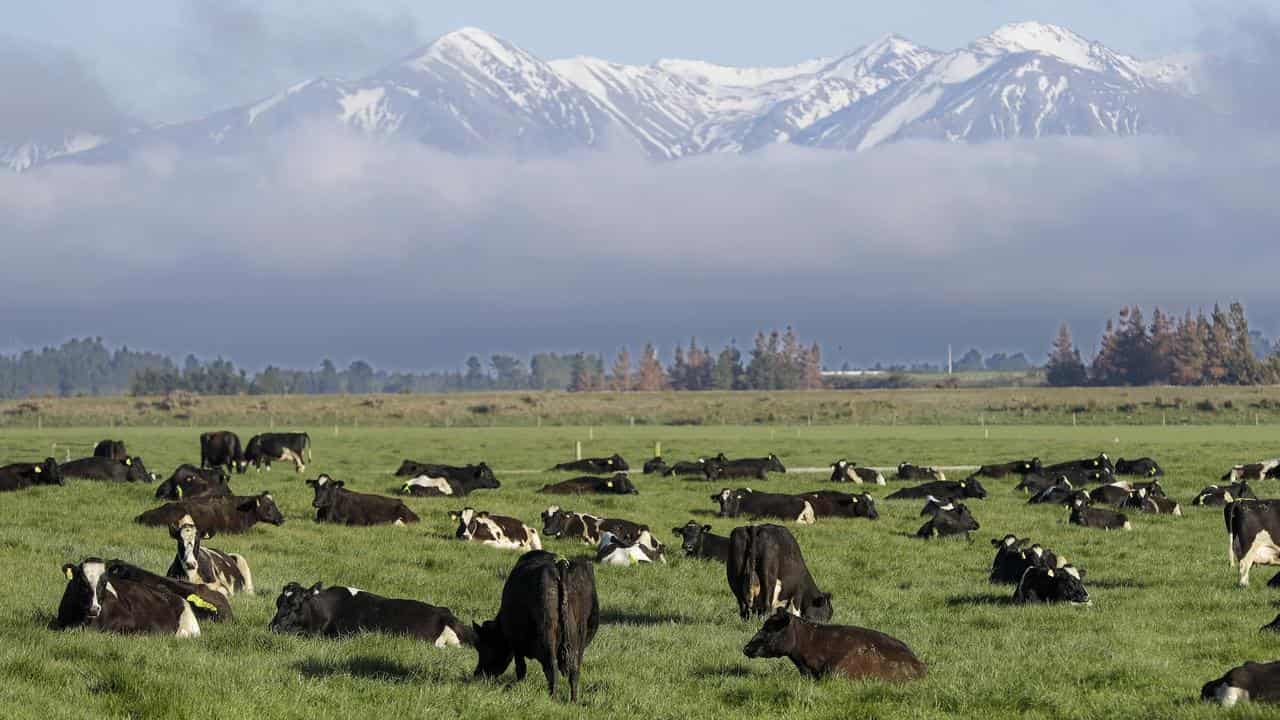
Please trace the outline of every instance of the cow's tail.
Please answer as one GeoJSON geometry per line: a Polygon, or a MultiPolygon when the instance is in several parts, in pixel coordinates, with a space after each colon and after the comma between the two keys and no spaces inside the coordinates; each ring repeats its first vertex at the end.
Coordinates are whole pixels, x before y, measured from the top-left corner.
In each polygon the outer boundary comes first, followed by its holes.
{"type": "Polygon", "coordinates": [[[311,439],[308,433],[303,433],[303,450],[306,455],[306,461],[310,464],[313,460],[313,456],[311,439]]]}
{"type": "Polygon", "coordinates": [[[747,599],[748,612],[761,612],[761,599],[765,591],[763,581],[758,572],[755,544],[755,527],[747,526],[746,531],[746,544],[745,551],[741,559],[746,570],[740,577],[741,586],[740,590],[747,599]]]}
{"type": "Polygon", "coordinates": [[[572,566],[569,560],[561,558],[556,562],[558,634],[558,644],[556,649],[557,665],[562,674],[569,675],[572,670],[576,670],[576,655],[574,651],[574,642],[577,626],[572,617],[569,604],[569,583],[572,566]]]}
{"type": "Polygon", "coordinates": [[[1232,501],[1228,501],[1224,506],[1223,512],[1224,516],[1224,521],[1228,535],[1228,558],[1231,565],[1233,566],[1237,565],[1242,554],[1242,548],[1239,547],[1239,540],[1233,532],[1233,517],[1236,503],[1232,501]]]}

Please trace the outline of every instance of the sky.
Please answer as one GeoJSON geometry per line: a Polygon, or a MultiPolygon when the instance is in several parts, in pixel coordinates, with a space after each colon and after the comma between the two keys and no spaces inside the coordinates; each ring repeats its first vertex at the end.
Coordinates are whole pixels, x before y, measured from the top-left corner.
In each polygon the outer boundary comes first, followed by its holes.
{"type": "Polygon", "coordinates": [[[1214,44],[1249,48],[1250,64],[1224,63],[1219,88],[1245,123],[1209,138],[1063,139],[967,146],[904,142],[857,155],[792,148],[655,163],[616,151],[534,160],[456,157],[421,146],[372,143],[312,127],[251,157],[181,160],[154,152],[122,165],[58,165],[35,173],[0,174],[0,350],[11,351],[83,335],[178,355],[227,356],[246,366],[316,367],[322,357],[392,369],[455,368],[471,353],[587,350],[611,355],[653,341],[666,351],[693,335],[714,347],[733,340],[748,347],[753,331],[793,324],[803,339],[821,341],[827,364],[945,360],[946,346],[1044,355],[1060,320],[1070,321],[1087,354],[1107,314],[1130,302],[1181,309],[1242,299],[1255,325],[1273,336],[1280,330],[1279,209],[1272,193],[1280,166],[1280,29],[1268,7],[1238,23],[1223,22],[1212,3],[1125,2],[1121,11],[1096,2],[898,2],[874,12],[838,3],[790,4],[785,18],[714,2],[625,4],[612,13],[581,7],[560,14],[482,3],[362,4],[362,11],[314,9],[312,3],[139,2],[80,4],[75,15],[34,3],[12,4],[0,42],[0,96],[12,99],[0,115],[0,131],[28,132],[49,115],[73,113],[106,132],[137,119],[181,118],[272,92],[302,77],[374,68],[442,32],[465,24],[485,27],[547,57],[587,53],[636,63],[671,55],[764,65],[835,53],[893,31],[939,48],[961,45],[1006,22],[1032,18],[1058,22],[1124,51],[1151,56],[1214,44]]]}

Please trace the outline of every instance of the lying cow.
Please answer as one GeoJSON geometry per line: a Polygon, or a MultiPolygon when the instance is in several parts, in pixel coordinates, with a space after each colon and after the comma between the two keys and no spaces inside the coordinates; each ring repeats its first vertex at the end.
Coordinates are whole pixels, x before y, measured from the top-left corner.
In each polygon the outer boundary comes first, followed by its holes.
{"type": "Polygon", "coordinates": [[[1017,474],[1024,477],[1033,473],[1037,474],[1041,472],[1043,467],[1039,458],[1035,457],[1030,460],[1019,460],[996,464],[982,465],[973,474],[979,477],[985,477],[997,479],[1006,477],[1011,474],[1017,474]]]}
{"type": "Polygon", "coordinates": [[[372,632],[415,637],[432,643],[437,647],[455,647],[474,644],[474,633],[447,608],[427,604],[416,600],[387,598],[352,587],[336,586],[324,588],[320,582],[306,589],[296,582],[286,584],[276,602],[276,613],[268,627],[274,632],[334,638],[372,632]]]}
{"type": "Polygon", "coordinates": [[[404,525],[419,522],[419,517],[400,500],[396,498],[350,491],[345,489],[343,481],[335,480],[325,473],[314,479],[305,481],[314,491],[313,507],[317,509],[315,521],[356,526],[368,526],[380,524],[404,525]]]}
{"type": "Polygon", "coordinates": [[[237,434],[229,431],[203,432],[200,437],[201,457],[200,466],[210,468],[222,468],[228,473],[235,472],[244,473],[247,468],[248,463],[245,458],[240,439],[237,434]]]}
{"type": "Polygon", "coordinates": [[[1175,501],[1166,497],[1153,495],[1145,488],[1136,488],[1123,505],[1123,507],[1136,509],[1143,513],[1154,514],[1166,514],[1176,516],[1181,516],[1182,512],[1179,504],[1175,501]]]}
{"type": "Polygon", "coordinates": [[[1265,663],[1249,662],[1231,669],[1221,677],[1205,684],[1202,689],[1201,696],[1202,701],[1213,701],[1228,709],[1241,701],[1273,703],[1280,701],[1280,661],[1265,663]]]}
{"type": "Polygon", "coordinates": [[[56,461],[50,457],[42,463],[17,463],[0,467],[0,492],[20,490],[36,485],[65,485],[64,478],[56,461]]]}
{"type": "Polygon", "coordinates": [[[1050,477],[1040,474],[1027,474],[1015,487],[1014,490],[1020,490],[1033,496],[1046,489],[1064,483],[1071,488],[1071,483],[1069,479],[1066,475],[1061,475],[1050,477]]]}
{"type": "Polygon", "coordinates": [[[1101,453],[1096,457],[1059,463],[1043,467],[1044,474],[1054,475],[1060,473],[1071,473],[1077,471],[1104,471],[1109,474],[1114,473],[1114,466],[1106,453],[1101,453]]]}
{"type": "Polygon", "coordinates": [[[1089,496],[1093,503],[1104,504],[1119,507],[1127,503],[1134,491],[1133,487],[1128,483],[1124,482],[1116,482],[1100,486],[1090,491],[1089,496]]]}
{"type": "Polygon", "coordinates": [[[980,499],[987,497],[987,492],[976,478],[971,477],[961,481],[934,481],[896,491],[885,498],[889,500],[904,499],[923,499],[931,496],[945,500],[953,500],[969,498],[980,499]]]}
{"type": "Polygon", "coordinates": [[[112,581],[125,580],[139,583],[160,591],[172,594],[188,603],[199,621],[227,622],[234,618],[227,596],[213,587],[207,585],[155,574],[120,560],[107,561],[107,574],[112,581]]]}
{"type": "Polygon", "coordinates": [[[1250,569],[1254,565],[1280,565],[1280,547],[1275,540],[1280,536],[1280,500],[1238,500],[1224,506],[1224,519],[1229,537],[1229,558],[1232,564],[1239,566],[1239,586],[1248,586],[1250,569]]]}
{"type": "Polygon", "coordinates": [[[154,496],[158,499],[169,500],[179,500],[232,495],[227,474],[220,468],[202,469],[188,463],[178,467],[170,477],[158,486],[154,496]]]}
{"type": "Polygon", "coordinates": [[[631,542],[639,538],[641,532],[649,530],[648,526],[622,519],[604,518],[593,515],[569,511],[553,505],[541,513],[543,524],[542,535],[553,538],[572,539],[594,546],[599,545],[602,532],[608,532],[625,542],[631,542]]]}
{"type": "Polygon", "coordinates": [[[1211,485],[1203,489],[1192,501],[1192,505],[1220,507],[1240,499],[1258,499],[1245,480],[1225,486],[1211,485]]]}
{"type": "Polygon", "coordinates": [[[465,496],[477,489],[500,489],[500,484],[487,464],[482,462],[477,465],[458,466],[437,465],[433,466],[417,465],[420,471],[404,483],[400,493],[416,496],[438,497],[445,496],[465,496]]]}
{"type": "Polygon", "coordinates": [[[1020,604],[1029,603],[1055,603],[1064,602],[1080,605],[1091,604],[1089,596],[1081,580],[1081,573],[1069,563],[1058,568],[1030,567],[1026,569],[1014,593],[1013,601],[1020,604]]]}
{"type": "Polygon", "coordinates": [[[272,462],[293,462],[297,473],[303,472],[307,462],[311,460],[311,441],[307,433],[265,433],[251,437],[244,449],[244,459],[247,464],[252,464],[259,472],[264,466],[270,472],[272,462]]]}
{"type": "Polygon", "coordinates": [[[414,477],[422,475],[458,475],[470,477],[478,476],[486,480],[497,481],[494,475],[486,462],[461,466],[436,463],[426,463],[405,459],[395,473],[396,477],[414,477]]]}
{"type": "Polygon", "coordinates": [[[1122,529],[1128,531],[1133,529],[1126,515],[1116,511],[1098,508],[1090,507],[1084,498],[1076,497],[1071,506],[1072,508],[1069,518],[1071,524],[1089,528],[1112,530],[1122,529]]]}
{"type": "Polygon", "coordinates": [[[1157,497],[1166,497],[1166,492],[1158,479],[1145,482],[1139,482],[1133,483],[1134,490],[1140,490],[1145,489],[1149,495],[1157,497]]]}
{"type": "Polygon", "coordinates": [[[930,519],[917,531],[916,536],[925,539],[942,538],[963,535],[968,539],[971,532],[978,530],[980,526],[965,505],[961,503],[956,503],[949,507],[939,507],[930,519]]]}
{"type": "Polygon", "coordinates": [[[719,516],[734,518],[741,516],[756,518],[775,518],[792,521],[802,524],[813,524],[817,516],[811,503],[801,497],[772,493],[756,492],[749,488],[742,488],[735,490],[726,488],[711,497],[712,501],[718,501],[720,506],[719,516]]]}
{"type": "Polygon", "coordinates": [[[832,464],[833,471],[830,480],[832,482],[851,482],[857,484],[868,484],[885,485],[886,481],[882,473],[872,468],[860,467],[841,458],[832,464]]]}
{"type": "Polygon", "coordinates": [[[1020,539],[1010,533],[1000,540],[992,539],[991,543],[997,550],[988,581],[993,584],[1019,584],[1026,570],[1033,567],[1048,569],[1055,569],[1064,564],[1051,550],[1044,549],[1037,544],[1031,544],[1030,538],[1020,539]]]}
{"type": "Polygon", "coordinates": [[[537,531],[515,518],[480,512],[468,507],[462,510],[449,513],[450,520],[459,524],[454,534],[457,539],[479,543],[501,549],[540,550],[542,545],[537,531]]]}
{"type": "Polygon", "coordinates": [[[643,474],[665,474],[668,469],[668,467],[664,460],[658,455],[644,463],[642,470],[643,474]]]}
{"type": "Polygon", "coordinates": [[[123,461],[129,457],[127,451],[124,441],[106,439],[98,442],[95,446],[92,455],[93,457],[106,458],[123,461]]]}
{"type": "Polygon", "coordinates": [[[1038,492],[1028,500],[1028,504],[1044,504],[1071,505],[1078,499],[1082,499],[1088,503],[1092,502],[1091,496],[1082,490],[1074,489],[1070,482],[1061,477],[1056,483],[1038,492]]]}
{"type": "Polygon", "coordinates": [[[747,658],[789,658],[803,676],[816,679],[834,675],[852,679],[873,679],[889,681],[903,681],[919,679],[927,675],[927,669],[907,645],[892,637],[874,630],[854,626],[822,625],[810,622],[779,609],[765,621],[764,625],[742,650],[747,658]]]}
{"type": "Polygon", "coordinates": [[[1164,476],[1163,470],[1155,460],[1149,457],[1143,457],[1135,460],[1126,460],[1119,457],[1114,463],[1114,474],[1121,475],[1152,477],[1164,476]]]}
{"type": "Polygon", "coordinates": [[[90,457],[71,461],[61,465],[60,470],[65,477],[114,482],[151,482],[157,479],[155,475],[147,471],[141,457],[133,457],[120,460],[108,458],[90,457]]]}
{"type": "Polygon", "coordinates": [[[819,490],[801,494],[797,496],[811,504],[815,517],[859,517],[875,520],[879,517],[874,500],[869,493],[865,492],[857,495],[829,490],[819,490]]]}
{"type": "Polygon", "coordinates": [[[202,541],[213,537],[216,531],[200,529],[190,515],[184,517],[169,529],[170,536],[177,542],[177,552],[166,573],[170,577],[211,586],[229,597],[239,593],[253,595],[254,591],[252,577],[247,560],[239,554],[227,553],[214,548],[202,546],[202,541]]]}
{"type": "Polygon", "coordinates": [[[619,538],[607,531],[603,531],[598,546],[595,561],[600,564],[619,566],[627,566],[644,563],[666,562],[664,548],[653,539],[648,529],[641,531],[641,536],[633,541],[619,538]]]}
{"type": "Polygon", "coordinates": [[[99,558],[91,557],[78,564],[65,564],[62,569],[68,581],[52,627],[59,629],[86,627],[101,631],[125,634],[142,633],[161,633],[183,638],[199,636],[200,632],[197,619],[188,602],[172,594],[129,580],[114,580],[108,577],[106,563],[99,558]]]}
{"type": "Polygon", "coordinates": [[[810,574],[798,544],[790,531],[780,525],[737,526],[731,533],[729,555],[726,565],[727,581],[738,602],[739,615],[744,620],[752,614],[761,617],[769,615],[779,608],[817,622],[829,622],[833,612],[830,593],[823,593],[810,574]]]}
{"type": "Polygon", "coordinates": [[[707,460],[703,467],[706,480],[712,480],[736,478],[753,478],[766,480],[769,472],[786,473],[786,469],[776,455],[772,453],[763,458],[743,458],[730,460],[721,453],[717,457],[707,460]]]}
{"type": "Polygon", "coordinates": [[[244,533],[260,521],[279,526],[284,524],[284,518],[269,492],[254,496],[234,496],[205,498],[188,501],[172,502],[145,512],[135,518],[135,522],[145,525],[163,527],[176,525],[186,516],[190,516],[198,527],[205,530],[229,533],[244,533]]]}
{"type": "Polygon", "coordinates": [[[679,461],[667,467],[662,473],[665,476],[685,476],[692,475],[706,477],[705,466],[708,459],[704,457],[700,457],[693,461],[679,461]]]}
{"type": "Polygon", "coordinates": [[[1232,483],[1242,480],[1249,480],[1260,481],[1266,479],[1275,479],[1280,478],[1280,459],[1273,459],[1252,463],[1235,465],[1222,476],[1221,482],[1232,483]]]}
{"type": "Polygon", "coordinates": [[[602,477],[586,476],[546,485],[537,492],[548,494],[638,494],[638,490],[632,483],[626,474],[618,473],[609,478],[602,477]]]}
{"type": "Polygon", "coordinates": [[[895,480],[906,481],[917,481],[921,480],[932,481],[946,481],[945,473],[933,467],[918,466],[908,462],[903,462],[898,465],[895,480]]]}
{"type": "Polygon", "coordinates": [[[597,458],[587,458],[555,465],[551,470],[556,471],[579,472],[591,474],[599,474],[624,472],[629,470],[629,464],[617,453],[609,457],[597,458]]]}
{"type": "Polygon", "coordinates": [[[475,676],[490,678],[501,676],[515,658],[517,679],[524,679],[526,657],[540,662],[553,698],[557,688],[557,671],[569,680],[571,701],[577,703],[580,671],[586,648],[593,640],[599,625],[599,606],[593,569],[590,563],[577,560],[570,562],[544,551],[533,551],[521,556],[507,578],[503,590],[500,608],[496,618],[475,626],[478,660],[475,676]]]}
{"type": "Polygon", "coordinates": [[[712,534],[710,525],[700,525],[691,519],[685,526],[673,528],[673,533],[682,540],[682,548],[686,556],[701,559],[714,559],[723,562],[727,562],[729,551],[729,538],[712,534]]]}

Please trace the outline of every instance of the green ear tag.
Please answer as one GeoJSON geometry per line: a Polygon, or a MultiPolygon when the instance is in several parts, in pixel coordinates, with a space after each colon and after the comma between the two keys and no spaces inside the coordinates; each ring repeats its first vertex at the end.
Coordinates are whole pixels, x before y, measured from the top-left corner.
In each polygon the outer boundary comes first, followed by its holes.
{"type": "Polygon", "coordinates": [[[212,612],[215,614],[219,611],[216,606],[206,601],[196,594],[191,594],[186,597],[186,601],[193,606],[199,608],[212,612]]]}

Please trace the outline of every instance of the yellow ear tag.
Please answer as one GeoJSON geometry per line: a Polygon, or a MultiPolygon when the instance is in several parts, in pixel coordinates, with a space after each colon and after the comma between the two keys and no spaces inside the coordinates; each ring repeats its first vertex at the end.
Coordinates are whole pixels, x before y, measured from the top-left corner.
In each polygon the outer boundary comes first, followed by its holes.
{"type": "Polygon", "coordinates": [[[34,473],[38,474],[42,472],[42,468],[39,466],[35,466],[34,469],[34,473]]]}
{"type": "Polygon", "coordinates": [[[181,499],[183,495],[183,491],[181,486],[177,486],[176,491],[177,489],[177,495],[179,499],[181,499]]]}
{"type": "Polygon", "coordinates": [[[1054,570],[1050,569],[1048,572],[1048,576],[1050,577],[1054,577],[1055,573],[1054,574],[1054,570]]]}
{"type": "Polygon", "coordinates": [[[127,466],[131,466],[132,464],[132,460],[131,458],[127,458],[123,463],[127,466]]]}
{"type": "Polygon", "coordinates": [[[74,579],[74,571],[70,568],[65,568],[65,574],[68,580],[74,579]]]}
{"type": "Polygon", "coordinates": [[[206,601],[196,594],[191,594],[186,597],[186,601],[193,606],[212,612],[216,614],[218,610],[216,606],[206,601]]]}
{"type": "Polygon", "coordinates": [[[613,485],[612,481],[607,481],[606,486],[607,487],[612,488],[613,486],[613,485]]]}

